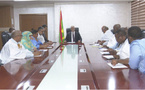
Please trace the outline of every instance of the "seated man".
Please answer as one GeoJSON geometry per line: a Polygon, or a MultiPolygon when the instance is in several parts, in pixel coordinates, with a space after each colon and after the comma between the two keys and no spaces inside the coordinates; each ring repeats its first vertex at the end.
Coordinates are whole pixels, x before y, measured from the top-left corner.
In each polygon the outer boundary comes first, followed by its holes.
{"type": "Polygon", "coordinates": [[[119,24],[115,24],[113,27],[113,34],[114,34],[111,38],[107,44],[108,45],[103,47],[106,47],[114,49],[116,48],[117,42],[115,38],[115,35],[116,31],[120,29],[121,25],[119,24]]]}
{"type": "Polygon", "coordinates": [[[33,30],[31,31],[33,35],[32,34],[31,38],[32,36],[31,41],[36,48],[39,49],[47,48],[49,45],[48,43],[44,43],[44,44],[40,41],[39,41],[37,37],[38,37],[38,31],[37,30],[33,30]]]}
{"type": "Polygon", "coordinates": [[[37,39],[43,43],[45,43],[45,40],[43,36],[43,27],[39,27],[38,30],[38,35],[37,39]]]}
{"type": "Polygon", "coordinates": [[[110,29],[109,31],[107,26],[103,26],[102,29],[102,31],[104,34],[101,39],[102,40],[98,40],[97,44],[98,43],[101,45],[107,45],[108,41],[113,37],[113,34],[110,29]]]}
{"type": "Polygon", "coordinates": [[[7,33],[11,36],[12,31],[16,29],[13,28],[9,28],[9,33],[7,33]]]}
{"type": "Polygon", "coordinates": [[[115,50],[111,49],[107,50],[111,53],[109,54],[113,54],[116,59],[124,59],[129,58],[130,54],[130,49],[127,37],[127,34],[125,28],[121,28],[116,32],[115,37],[118,44],[117,48],[115,48],[115,50]]]}
{"type": "Polygon", "coordinates": [[[130,57],[128,59],[122,60],[123,59],[119,60],[112,60],[112,64],[115,65],[118,63],[129,64],[130,68],[133,69],[138,69],[140,72],[145,73],[145,44],[144,46],[145,42],[145,39],[142,39],[142,33],[140,28],[136,26],[133,26],[129,28],[128,31],[128,38],[130,45],[130,57]]]}
{"type": "MultiPolygon", "coordinates": [[[[24,48],[24,46],[20,43],[22,36],[21,31],[19,30],[14,30],[11,35],[12,38],[6,43],[2,49],[2,50],[0,54],[0,58],[2,62],[2,64],[5,64],[15,59],[22,59],[30,57],[33,57],[34,55],[32,52],[24,48]]],[[[35,53],[38,54],[40,53],[35,53]]]]}
{"type": "Polygon", "coordinates": [[[71,32],[67,33],[66,37],[64,42],[70,42],[81,43],[82,41],[82,40],[81,36],[79,32],[75,32],[75,27],[73,26],[71,26],[71,32]]]}
{"type": "Polygon", "coordinates": [[[1,36],[2,34],[1,38],[2,36],[3,47],[7,41],[11,38],[11,34],[13,30],[16,30],[13,28],[9,28],[9,32],[6,31],[2,32],[1,36]]]}
{"type": "Polygon", "coordinates": [[[51,45],[54,43],[46,38],[45,32],[47,29],[47,25],[42,25],[43,29],[43,33],[42,34],[45,40],[45,44],[46,42],[49,43],[51,45]]]}

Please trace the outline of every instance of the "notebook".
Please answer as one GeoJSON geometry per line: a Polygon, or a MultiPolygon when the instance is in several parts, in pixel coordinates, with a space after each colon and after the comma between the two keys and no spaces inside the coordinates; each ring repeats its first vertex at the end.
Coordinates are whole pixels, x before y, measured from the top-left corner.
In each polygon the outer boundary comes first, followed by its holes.
{"type": "Polygon", "coordinates": [[[118,63],[114,66],[110,63],[106,63],[112,68],[128,68],[128,67],[120,63],[118,63]]]}

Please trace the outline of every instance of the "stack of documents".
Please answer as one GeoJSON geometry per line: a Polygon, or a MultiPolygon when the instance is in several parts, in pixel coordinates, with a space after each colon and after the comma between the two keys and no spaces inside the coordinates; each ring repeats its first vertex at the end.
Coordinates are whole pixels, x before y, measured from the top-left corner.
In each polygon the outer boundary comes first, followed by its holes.
{"type": "Polygon", "coordinates": [[[40,55],[36,55],[33,57],[39,57],[43,56],[45,51],[42,51],[40,55]]]}
{"type": "Polygon", "coordinates": [[[100,51],[105,51],[109,49],[106,48],[100,48],[100,51]]]}
{"type": "Polygon", "coordinates": [[[114,66],[110,63],[106,63],[112,68],[128,68],[128,67],[120,63],[118,63],[114,66]]]}
{"type": "Polygon", "coordinates": [[[114,59],[114,56],[112,55],[103,55],[104,58],[109,59],[114,59]]]}
{"type": "Polygon", "coordinates": [[[99,52],[104,55],[111,54],[109,52],[99,52]]]}
{"type": "Polygon", "coordinates": [[[92,44],[92,47],[96,47],[101,48],[104,46],[97,44],[92,44]]]}
{"type": "Polygon", "coordinates": [[[48,46],[49,47],[46,47],[50,49],[54,47],[52,46],[48,46]]]}
{"type": "Polygon", "coordinates": [[[44,52],[48,51],[48,49],[39,49],[39,51],[43,51],[44,52]]]}

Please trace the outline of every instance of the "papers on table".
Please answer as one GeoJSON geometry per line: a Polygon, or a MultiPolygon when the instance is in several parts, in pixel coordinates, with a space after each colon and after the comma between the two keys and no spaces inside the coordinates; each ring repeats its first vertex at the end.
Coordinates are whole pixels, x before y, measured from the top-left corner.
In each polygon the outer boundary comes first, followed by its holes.
{"type": "Polygon", "coordinates": [[[43,55],[39,54],[41,55],[36,55],[33,57],[41,57],[43,55]]]}
{"type": "Polygon", "coordinates": [[[93,48],[94,47],[102,48],[104,46],[97,44],[91,44],[93,48]]]}
{"type": "Polygon", "coordinates": [[[100,51],[105,51],[109,49],[106,48],[100,48],[100,51]]]}
{"type": "Polygon", "coordinates": [[[45,52],[49,50],[47,49],[39,49],[39,51],[44,51],[45,52]]]}
{"type": "Polygon", "coordinates": [[[55,43],[54,43],[50,46],[54,47],[55,43]]]}
{"type": "Polygon", "coordinates": [[[114,59],[113,55],[103,55],[104,58],[109,59],[114,59]]]}
{"type": "Polygon", "coordinates": [[[99,46],[99,44],[92,44],[95,46],[99,46]]]}
{"type": "Polygon", "coordinates": [[[44,51],[42,51],[40,55],[36,55],[33,57],[40,57],[44,55],[44,51]]]}
{"type": "Polygon", "coordinates": [[[99,52],[102,54],[111,54],[108,52],[99,52]]]}
{"type": "Polygon", "coordinates": [[[69,43],[76,43],[74,42],[66,42],[69,43]]]}
{"type": "Polygon", "coordinates": [[[46,48],[52,49],[53,47],[54,46],[49,46],[46,48]]]}
{"type": "Polygon", "coordinates": [[[110,67],[115,68],[128,68],[128,67],[120,63],[119,63],[114,66],[110,63],[107,63],[110,67]]]}

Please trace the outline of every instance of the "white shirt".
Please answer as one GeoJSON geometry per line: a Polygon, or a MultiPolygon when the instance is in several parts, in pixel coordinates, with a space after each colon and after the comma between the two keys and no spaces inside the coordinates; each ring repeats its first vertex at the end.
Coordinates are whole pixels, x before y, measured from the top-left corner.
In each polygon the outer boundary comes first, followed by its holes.
{"type": "Polygon", "coordinates": [[[101,39],[102,40],[110,40],[113,36],[114,34],[110,31],[112,30],[107,30],[103,35],[101,39]]]}
{"type": "Polygon", "coordinates": [[[0,59],[1,59],[3,64],[5,64],[15,59],[22,59],[30,57],[33,57],[34,55],[32,52],[24,48],[24,46],[20,43],[18,43],[13,39],[12,38],[10,39],[9,40],[4,46],[1,51],[0,55],[0,59]],[[18,47],[18,44],[20,44],[21,48],[18,47]]]}
{"type": "Polygon", "coordinates": [[[121,56],[120,57],[120,59],[125,59],[130,57],[130,44],[128,43],[128,39],[126,39],[124,43],[121,44],[121,46],[118,51],[117,55],[121,56]]]}
{"type": "Polygon", "coordinates": [[[107,45],[109,41],[113,36],[114,34],[110,31],[112,30],[107,30],[103,35],[101,39],[102,40],[107,41],[102,45],[107,45]]]}
{"type": "Polygon", "coordinates": [[[73,32],[71,32],[71,42],[73,42],[73,34],[75,39],[75,31],[73,32]]]}
{"type": "Polygon", "coordinates": [[[115,49],[117,44],[117,42],[114,34],[113,34],[107,45],[109,48],[115,49]]]}
{"type": "Polygon", "coordinates": [[[43,43],[45,42],[45,40],[43,36],[44,35],[40,35],[38,32],[38,36],[37,39],[43,43]]]}

